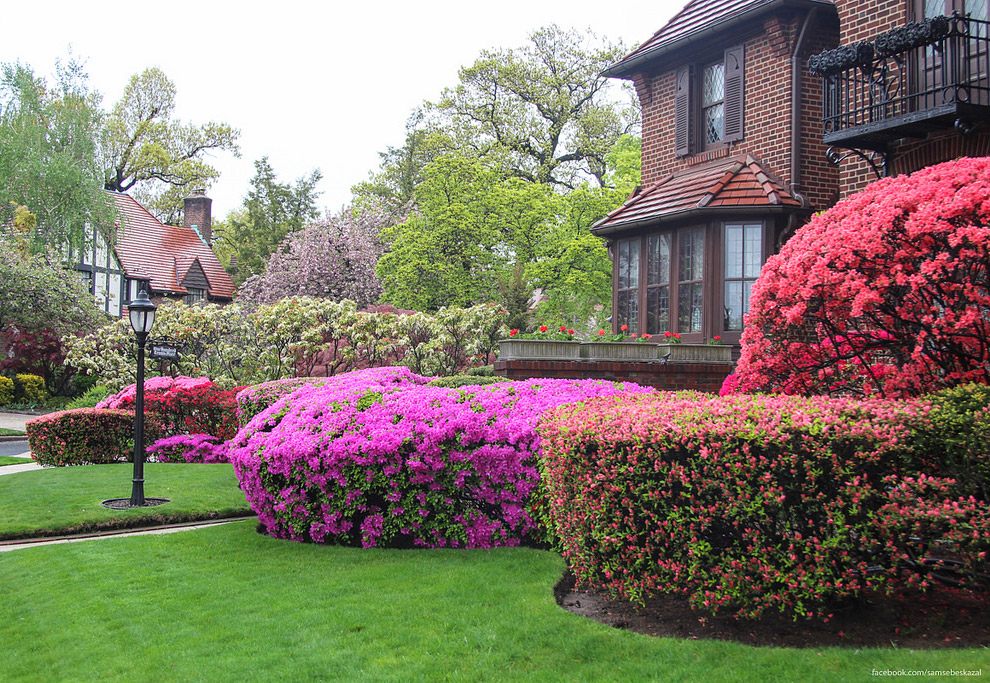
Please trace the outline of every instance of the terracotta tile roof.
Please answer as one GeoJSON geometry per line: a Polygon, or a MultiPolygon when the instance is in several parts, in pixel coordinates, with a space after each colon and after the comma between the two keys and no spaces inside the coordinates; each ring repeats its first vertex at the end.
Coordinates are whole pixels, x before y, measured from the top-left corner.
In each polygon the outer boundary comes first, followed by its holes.
{"type": "Polygon", "coordinates": [[[691,0],[672,18],[648,40],[604,72],[609,76],[628,76],[638,66],[678,47],[689,41],[700,38],[702,34],[730,28],[734,23],[781,5],[804,6],[822,5],[833,6],[831,0],[691,0]]]}
{"type": "Polygon", "coordinates": [[[115,250],[128,277],[150,280],[152,291],[170,294],[184,294],[187,290],[180,285],[193,263],[198,260],[210,285],[208,291],[209,297],[231,299],[234,293],[234,284],[213,252],[196,232],[190,228],[164,225],[134,199],[126,194],[111,193],[121,218],[115,250]]]}
{"type": "Polygon", "coordinates": [[[795,198],[785,186],[763,167],[761,163],[748,153],[737,157],[687,168],[670,175],[654,185],[640,192],[593,226],[591,230],[596,234],[608,233],[628,227],[685,217],[693,213],[746,208],[766,207],[768,213],[774,210],[795,210],[803,208],[801,201],[795,198]]]}

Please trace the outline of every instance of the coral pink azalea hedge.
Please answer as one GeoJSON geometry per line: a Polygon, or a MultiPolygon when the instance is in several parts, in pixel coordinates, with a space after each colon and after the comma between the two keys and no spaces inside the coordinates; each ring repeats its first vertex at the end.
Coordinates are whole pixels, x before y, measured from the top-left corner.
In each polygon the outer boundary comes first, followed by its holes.
{"type": "Polygon", "coordinates": [[[965,158],[929,167],[912,174],[880,180],[815,217],[767,261],[754,288],[737,373],[724,391],[768,391],[795,394],[879,395],[904,398],[968,382],[990,384],[990,158],[965,158]]]}
{"type": "MultiPolygon", "coordinates": [[[[108,463],[133,460],[134,410],[81,408],[47,414],[27,422],[26,431],[32,456],[42,466],[61,466],[108,463]]],[[[145,425],[146,433],[150,438],[156,438],[161,432],[160,421],[154,416],[149,416],[145,425]]]]}
{"type": "Polygon", "coordinates": [[[281,538],[348,545],[404,547],[486,547],[518,544],[535,525],[527,506],[540,479],[535,465],[540,443],[535,428],[540,415],[552,406],[625,391],[649,391],[638,386],[592,381],[535,380],[461,389],[426,386],[427,379],[402,368],[379,368],[336,376],[326,383],[300,386],[255,416],[229,445],[229,456],[248,500],[268,534],[281,538]]]}
{"type": "Polygon", "coordinates": [[[948,549],[970,574],[989,574],[990,528],[985,503],[951,494],[951,480],[919,477],[912,471],[913,425],[923,422],[929,405],[921,402],[753,396],[701,400],[660,393],[595,400],[550,411],[541,424],[544,485],[549,497],[549,513],[571,569],[580,580],[635,600],[668,592],[685,593],[696,609],[753,618],[768,610],[827,619],[832,606],[844,599],[859,597],[872,588],[907,583],[927,584],[929,579],[909,564],[929,552],[948,549]],[[952,547],[933,542],[943,536],[956,542],[952,547]]]}

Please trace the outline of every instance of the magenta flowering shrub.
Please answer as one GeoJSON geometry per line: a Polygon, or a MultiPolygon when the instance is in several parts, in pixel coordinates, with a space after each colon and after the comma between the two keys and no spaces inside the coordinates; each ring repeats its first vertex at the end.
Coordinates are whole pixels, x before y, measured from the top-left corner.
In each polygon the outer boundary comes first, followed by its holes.
{"type": "Polygon", "coordinates": [[[966,555],[968,566],[980,565],[986,575],[986,502],[957,503],[944,487],[911,488],[912,427],[929,408],[923,402],[756,396],[698,400],[661,393],[594,401],[549,412],[542,421],[544,486],[549,496],[549,513],[571,569],[580,580],[635,600],[668,592],[686,593],[695,609],[755,618],[767,610],[827,619],[831,607],[841,600],[858,597],[873,587],[899,585],[917,574],[903,561],[910,550],[902,546],[911,536],[938,528],[935,536],[924,535],[923,542],[933,546],[944,530],[956,528],[959,543],[966,532],[972,539],[955,550],[966,555]]]}
{"type": "Polygon", "coordinates": [[[403,547],[487,547],[518,544],[535,526],[527,506],[539,480],[536,464],[540,441],[534,429],[541,413],[555,405],[628,391],[649,391],[637,386],[594,381],[535,380],[461,389],[426,386],[427,379],[402,368],[378,368],[335,376],[325,385],[303,385],[254,417],[230,444],[229,457],[249,502],[267,533],[278,538],[348,545],[403,547]]]}
{"type": "Polygon", "coordinates": [[[882,179],[840,202],[802,227],[764,267],[754,288],[736,374],[743,389],[798,394],[913,396],[969,382],[990,384],[990,206],[990,158],[965,158],[929,167],[909,175],[882,179]]]}
{"type": "Polygon", "coordinates": [[[243,427],[255,416],[285,396],[306,385],[320,386],[329,382],[333,381],[333,377],[303,377],[301,378],[289,378],[271,381],[243,388],[236,396],[236,411],[239,424],[243,427]]]}
{"type": "Polygon", "coordinates": [[[146,451],[149,456],[162,463],[228,463],[227,452],[227,444],[216,437],[208,434],[198,433],[196,434],[182,434],[157,440],[146,451]]]}

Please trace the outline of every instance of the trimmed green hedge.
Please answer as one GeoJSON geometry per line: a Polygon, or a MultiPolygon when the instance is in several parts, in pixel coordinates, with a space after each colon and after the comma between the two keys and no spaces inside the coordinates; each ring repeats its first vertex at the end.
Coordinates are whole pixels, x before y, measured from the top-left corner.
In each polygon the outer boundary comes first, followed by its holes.
{"type": "Polygon", "coordinates": [[[465,386],[479,386],[514,381],[507,378],[495,376],[475,375],[463,375],[456,375],[445,377],[437,377],[427,383],[431,386],[446,388],[459,388],[465,386]]]}
{"type": "Polygon", "coordinates": [[[14,398],[14,381],[7,377],[0,376],[0,405],[5,405],[12,402],[14,398]]]}
{"type": "MultiPolygon", "coordinates": [[[[134,410],[103,410],[92,408],[83,408],[48,414],[30,421],[25,425],[32,456],[42,466],[61,466],[91,464],[100,464],[133,460],[134,410]]],[[[161,437],[161,427],[157,416],[148,413],[145,418],[145,442],[150,443],[161,437]]]]}
{"type": "Polygon", "coordinates": [[[43,377],[31,374],[17,374],[14,379],[15,389],[15,398],[18,402],[35,403],[43,403],[47,398],[47,393],[43,377]]]}

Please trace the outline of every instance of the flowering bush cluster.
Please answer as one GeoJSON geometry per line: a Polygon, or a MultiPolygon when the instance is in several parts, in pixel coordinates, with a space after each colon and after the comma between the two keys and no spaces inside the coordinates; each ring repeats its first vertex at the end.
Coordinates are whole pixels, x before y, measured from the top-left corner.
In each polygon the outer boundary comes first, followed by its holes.
{"type": "Polygon", "coordinates": [[[182,434],[160,439],[147,448],[147,454],[162,463],[228,463],[226,443],[214,436],[202,433],[182,434]]]}
{"type": "Polygon", "coordinates": [[[267,382],[243,388],[236,396],[236,412],[239,424],[244,427],[254,417],[284,397],[307,385],[320,386],[335,380],[328,378],[301,377],[303,378],[289,378],[267,382]]]}
{"type": "Polygon", "coordinates": [[[340,375],[323,384],[305,384],[256,415],[229,445],[229,456],[250,504],[267,532],[276,537],[315,542],[366,546],[485,547],[516,544],[535,527],[527,507],[539,481],[535,460],[540,448],[535,428],[539,415],[550,407],[585,398],[646,389],[606,382],[541,380],[456,389],[426,386],[427,379],[404,368],[377,368],[340,375]]]}
{"type": "MultiPolygon", "coordinates": [[[[155,377],[146,381],[144,387],[145,412],[158,414],[165,436],[174,436],[182,434],[207,434],[218,438],[222,441],[232,438],[238,429],[236,414],[236,390],[222,390],[206,377],[195,378],[183,377],[155,377]]],[[[136,397],[136,385],[133,384],[97,403],[96,409],[134,409],[136,397]]]]}
{"type": "MultiPolygon", "coordinates": [[[[357,311],[355,302],[297,296],[251,308],[235,304],[227,306],[188,306],[179,302],[160,305],[153,336],[174,338],[181,344],[179,363],[146,359],[146,376],[182,374],[209,377],[225,389],[295,376],[332,375],[354,369],[404,364],[419,374],[450,375],[474,365],[487,365],[492,361],[498,340],[506,336],[506,312],[494,304],[463,308],[444,308],[434,314],[388,310],[357,311]]],[[[126,318],[108,324],[87,335],[63,339],[67,349],[66,365],[99,377],[104,385],[116,390],[135,381],[136,360],[132,333],[126,318]]]]}
{"type": "Polygon", "coordinates": [[[509,337],[516,339],[536,339],[566,341],[571,341],[575,339],[575,330],[563,325],[555,328],[545,325],[540,325],[535,331],[526,333],[516,329],[509,330],[509,337]]]}
{"type": "Polygon", "coordinates": [[[929,544],[951,530],[958,561],[987,575],[986,551],[990,536],[985,502],[957,497],[946,480],[921,479],[913,470],[913,425],[923,420],[930,407],[923,402],[756,396],[711,397],[655,394],[562,407],[548,414],[541,425],[544,482],[549,498],[549,514],[562,543],[564,556],[579,579],[635,600],[666,592],[686,593],[696,609],[753,618],[768,610],[827,619],[831,605],[876,587],[918,581],[917,568],[905,564],[905,558],[925,552],[910,539],[929,544]]]}
{"type": "Polygon", "coordinates": [[[753,390],[803,394],[913,396],[967,382],[990,384],[990,201],[990,158],[965,158],[929,167],[909,175],[883,179],[844,200],[804,225],[764,267],[754,287],[737,372],[741,384],[753,390]]]}
{"type": "MultiPolygon", "coordinates": [[[[47,414],[27,422],[26,431],[32,456],[42,466],[59,466],[108,463],[133,460],[134,411],[129,410],[82,408],[47,414]]],[[[161,435],[160,423],[155,416],[148,416],[145,423],[145,434],[151,440],[161,435]]]]}

